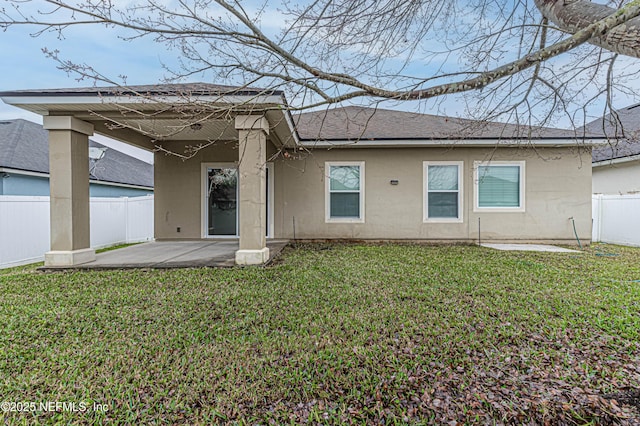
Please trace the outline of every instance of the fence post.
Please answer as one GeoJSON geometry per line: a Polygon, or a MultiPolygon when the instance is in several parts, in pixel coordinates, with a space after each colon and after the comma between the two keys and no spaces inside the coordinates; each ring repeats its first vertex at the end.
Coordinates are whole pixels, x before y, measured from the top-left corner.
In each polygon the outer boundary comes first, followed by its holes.
{"type": "Polygon", "coordinates": [[[124,210],[125,232],[125,243],[129,243],[131,238],[130,237],[129,215],[129,197],[124,197],[124,210]]]}
{"type": "Polygon", "coordinates": [[[598,194],[593,194],[592,197],[592,242],[600,242],[600,226],[601,222],[600,205],[601,201],[598,194]]]}
{"type": "Polygon", "coordinates": [[[598,201],[598,221],[599,219],[598,228],[598,235],[597,233],[598,242],[602,242],[602,225],[604,221],[604,205],[603,194],[599,194],[597,195],[598,201]]]}

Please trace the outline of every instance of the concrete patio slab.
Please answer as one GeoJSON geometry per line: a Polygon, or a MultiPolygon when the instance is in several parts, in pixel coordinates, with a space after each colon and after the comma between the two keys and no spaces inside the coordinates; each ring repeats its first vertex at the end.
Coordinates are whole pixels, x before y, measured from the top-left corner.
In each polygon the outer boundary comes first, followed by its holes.
{"type": "Polygon", "coordinates": [[[526,251],[549,252],[574,253],[582,253],[579,251],[555,246],[551,245],[539,244],[502,244],[484,243],[480,246],[498,250],[511,251],[526,251]]]}
{"type": "MultiPolygon", "coordinates": [[[[158,269],[181,268],[218,267],[230,267],[235,266],[235,253],[239,247],[239,240],[205,240],[201,241],[165,241],[144,243],[97,254],[95,261],[69,267],[43,267],[38,269],[47,271],[56,270],[85,270],[94,269],[98,270],[113,269],[158,269]]],[[[281,252],[288,242],[287,240],[271,240],[266,243],[270,251],[270,261],[281,252]]]]}

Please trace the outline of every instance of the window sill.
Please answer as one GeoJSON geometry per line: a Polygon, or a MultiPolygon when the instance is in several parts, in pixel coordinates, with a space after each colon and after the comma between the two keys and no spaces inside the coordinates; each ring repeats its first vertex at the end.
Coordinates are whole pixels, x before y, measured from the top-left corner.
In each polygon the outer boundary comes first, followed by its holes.
{"type": "Polygon", "coordinates": [[[340,224],[340,223],[344,224],[353,223],[365,223],[364,218],[326,218],[324,223],[336,223],[340,224]]]}
{"type": "Polygon", "coordinates": [[[433,218],[431,219],[423,219],[423,223],[462,223],[464,222],[463,218],[453,218],[449,219],[445,218],[433,218]]]}
{"type": "Polygon", "coordinates": [[[526,211],[524,207],[486,207],[488,208],[475,207],[473,211],[476,213],[523,213],[526,211]]]}

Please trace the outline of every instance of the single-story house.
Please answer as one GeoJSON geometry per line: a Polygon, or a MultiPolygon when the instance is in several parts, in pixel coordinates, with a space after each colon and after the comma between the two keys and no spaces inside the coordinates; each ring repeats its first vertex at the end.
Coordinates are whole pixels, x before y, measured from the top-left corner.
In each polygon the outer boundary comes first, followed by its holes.
{"type": "MultiPolygon", "coordinates": [[[[0,195],[49,196],[49,135],[43,126],[23,119],[14,119],[10,120],[0,120],[0,195]]],[[[91,197],[132,197],[153,194],[153,166],[147,163],[116,150],[107,147],[93,140],[89,140],[89,146],[96,154],[93,159],[87,156],[89,167],[89,189],[91,197]]]]}
{"type": "Polygon", "coordinates": [[[238,238],[237,264],[259,264],[268,260],[267,238],[304,239],[475,241],[574,243],[574,221],[579,239],[589,242],[591,230],[591,146],[603,141],[566,130],[520,126],[371,108],[349,107],[295,114],[290,113],[283,92],[197,83],[174,85],[13,91],[0,92],[3,102],[43,115],[44,128],[49,131],[52,210],[51,251],[45,255],[47,265],[71,265],[91,261],[95,255],[89,246],[88,165],[86,158],[88,137],[97,132],[148,150],[157,147],[179,153],[193,153],[189,160],[155,150],[155,236],[156,240],[238,238]]]}
{"type": "Polygon", "coordinates": [[[592,121],[584,127],[591,134],[602,134],[609,139],[606,144],[594,148],[592,155],[593,194],[633,194],[640,193],[640,104],[636,104],[617,111],[617,118],[609,114],[602,118],[592,121]]]}

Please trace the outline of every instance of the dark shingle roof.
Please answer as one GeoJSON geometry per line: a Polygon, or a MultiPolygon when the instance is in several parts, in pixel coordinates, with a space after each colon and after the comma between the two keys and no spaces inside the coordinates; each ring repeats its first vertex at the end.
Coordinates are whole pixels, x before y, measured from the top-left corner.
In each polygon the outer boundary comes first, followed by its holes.
{"type": "MultiPolygon", "coordinates": [[[[0,120],[0,167],[43,173],[49,173],[48,133],[41,125],[22,119],[0,120]]],[[[92,179],[109,182],[135,185],[153,188],[153,169],[152,165],[113,149],[108,149],[102,159],[97,162],[92,179]]],[[[105,147],[97,142],[90,140],[89,145],[93,147],[105,147]]]]}
{"type": "Polygon", "coordinates": [[[543,127],[533,127],[495,122],[486,122],[426,114],[352,106],[327,110],[303,113],[295,116],[294,121],[301,140],[367,140],[416,139],[527,139],[554,138],[571,139],[582,136],[571,130],[558,129],[543,127]]]}
{"type": "MultiPolygon", "coordinates": [[[[154,184],[154,176],[153,165],[150,164],[109,147],[105,153],[104,157],[97,162],[91,177],[95,180],[118,183],[123,183],[153,188],[154,184]]],[[[101,148],[105,146],[90,139],[89,146],[101,148]]]]}
{"type": "Polygon", "coordinates": [[[98,87],[47,89],[17,90],[19,91],[1,91],[0,96],[23,96],[27,95],[44,96],[108,96],[112,95],[119,96],[135,95],[139,94],[144,95],[159,95],[161,96],[182,95],[186,96],[207,95],[219,96],[224,95],[282,95],[282,91],[264,89],[245,86],[235,86],[221,85],[206,83],[182,83],[180,84],[166,84],[144,85],[120,86],[98,87]]]}
{"type": "Polygon", "coordinates": [[[602,118],[593,121],[585,125],[585,129],[590,132],[599,134],[609,138],[609,144],[593,149],[592,154],[592,161],[596,162],[632,156],[636,155],[640,155],[640,103],[617,111],[618,120],[609,114],[602,118]]]}

